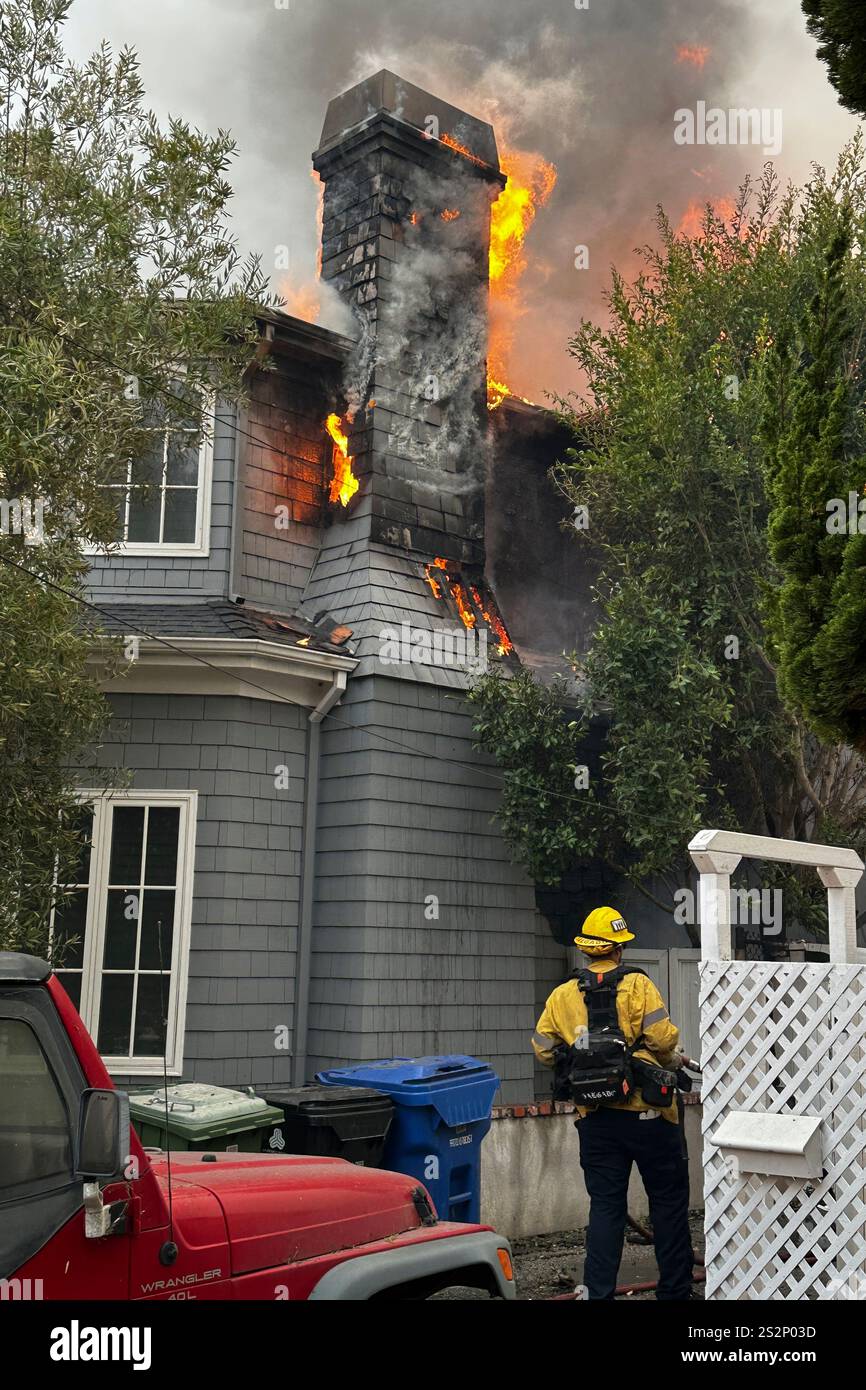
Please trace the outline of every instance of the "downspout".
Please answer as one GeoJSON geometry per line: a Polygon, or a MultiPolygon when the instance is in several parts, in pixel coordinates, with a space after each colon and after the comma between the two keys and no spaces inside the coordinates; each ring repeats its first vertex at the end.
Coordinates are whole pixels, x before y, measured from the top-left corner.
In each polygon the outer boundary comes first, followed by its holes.
{"type": "Polygon", "coordinates": [[[347,672],[335,672],[332,684],[319,703],[308,716],[307,755],[301,881],[301,897],[298,936],[294,1040],[292,1067],[292,1083],[296,1088],[305,1085],[308,1048],[308,1030],[315,876],[315,865],[319,792],[320,738],[322,721],[343,695],[347,685],[347,672]]]}

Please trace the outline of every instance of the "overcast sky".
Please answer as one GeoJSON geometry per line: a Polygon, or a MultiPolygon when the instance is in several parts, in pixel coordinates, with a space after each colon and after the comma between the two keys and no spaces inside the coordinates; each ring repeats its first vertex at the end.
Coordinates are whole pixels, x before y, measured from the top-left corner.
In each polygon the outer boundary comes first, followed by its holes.
{"type": "Polygon", "coordinates": [[[752,107],[782,110],[783,145],[774,162],[783,178],[803,181],[813,160],[829,166],[858,123],[838,105],[796,0],[590,0],[580,11],[573,0],[287,0],[202,0],[75,0],[66,32],[67,51],[80,59],[102,39],[137,49],[149,102],[158,115],[176,114],[205,129],[230,128],[241,148],[233,174],[235,229],[244,249],[261,250],[267,271],[273,270],[275,245],[290,246],[293,274],[300,283],[314,274],[316,193],[309,167],[329,98],[383,65],[472,113],[492,119],[499,134],[518,148],[537,151],[558,167],[558,185],[529,235],[525,286],[528,305],[511,370],[513,388],[538,400],[546,389],[569,390],[574,380],[566,340],[582,315],[599,319],[611,262],[632,267],[632,248],[652,238],[655,205],[662,201],[676,224],[693,200],[731,195],[745,172],[759,172],[765,156],[757,146],[685,148],[674,143],[674,111],[705,101],[709,107],[752,107]],[[680,45],[709,49],[702,66],[677,57],[680,45]],[[589,270],[574,269],[574,247],[589,247],[589,270]]]}

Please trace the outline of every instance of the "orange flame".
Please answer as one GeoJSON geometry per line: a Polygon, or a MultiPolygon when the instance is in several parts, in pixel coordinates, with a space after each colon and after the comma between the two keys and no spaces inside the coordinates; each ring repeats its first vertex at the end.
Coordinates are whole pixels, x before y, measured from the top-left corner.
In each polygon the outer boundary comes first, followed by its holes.
{"type": "Polygon", "coordinates": [[[440,137],[442,143],[477,165],[486,168],[490,167],[487,162],[478,157],[465,146],[448,134],[444,134],[440,137]]]}
{"type": "Polygon", "coordinates": [[[279,295],[284,302],[282,306],[283,312],[310,323],[317,322],[320,310],[320,298],[317,285],[313,282],[297,283],[284,280],[279,287],[279,295]]]}
{"type": "Polygon", "coordinates": [[[508,386],[503,383],[496,381],[492,376],[488,376],[487,383],[487,404],[488,410],[496,410],[501,404],[504,399],[512,394],[508,386]]]}
{"type": "MultiPolygon", "coordinates": [[[[434,569],[445,572],[445,583],[456,604],[461,619],[467,629],[476,627],[477,617],[470,604],[465,587],[456,577],[449,573],[449,561],[443,557],[435,557],[433,561],[424,565],[424,575],[436,599],[443,598],[443,585],[433,573],[434,569]]],[[[501,620],[496,613],[491,611],[490,605],[485,603],[477,586],[469,584],[469,593],[477,609],[498,640],[497,650],[499,655],[506,655],[513,650],[513,644],[501,620]]]]}
{"type": "Polygon", "coordinates": [[[317,280],[321,280],[323,253],[324,197],[325,191],[324,183],[315,169],[311,169],[310,173],[317,190],[316,226],[317,230],[317,253],[316,276],[317,280]]]}
{"type": "MultiPolygon", "coordinates": [[[[706,215],[707,201],[691,200],[676,229],[676,234],[694,240],[705,240],[706,234],[703,223],[706,215]]],[[[708,201],[714,215],[724,221],[730,222],[736,214],[736,207],[734,201],[726,196],[708,201]]]]}
{"type": "Polygon", "coordinates": [[[512,389],[505,384],[508,376],[508,362],[513,345],[517,321],[525,311],[520,282],[527,264],[523,254],[525,240],[539,209],[547,203],[557,180],[556,168],[539,155],[503,148],[499,158],[508,182],[491,209],[489,272],[491,308],[490,339],[488,353],[488,404],[493,410],[512,389]]]}
{"type": "Polygon", "coordinates": [[[424,564],[425,577],[433,594],[436,599],[441,599],[442,595],[442,589],[440,583],[432,573],[430,564],[424,564]]]}
{"type": "Polygon", "coordinates": [[[352,460],[348,451],[348,437],[342,432],[340,418],[336,413],[331,413],[326,420],[326,428],[336,447],[333,456],[334,473],[330,486],[329,500],[333,503],[339,501],[345,508],[359,487],[359,481],[354,475],[352,469],[352,460]]]}
{"type": "Polygon", "coordinates": [[[442,221],[450,222],[460,217],[461,214],[459,209],[444,209],[441,214],[442,221]]]}
{"type": "Polygon", "coordinates": [[[488,376],[487,383],[487,407],[489,411],[494,411],[500,406],[506,398],[517,400],[529,405],[536,404],[527,398],[511,391],[507,385],[497,381],[493,378],[488,376]]]}
{"type": "Polygon", "coordinates": [[[295,317],[311,323],[318,322],[321,308],[321,298],[319,287],[322,270],[322,257],[324,198],[324,184],[315,170],[311,170],[311,176],[317,188],[316,226],[317,230],[316,272],[314,279],[293,280],[290,276],[281,281],[278,288],[280,297],[284,302],[283,311],[295,317]]]}
{"type": "Polygon", "coordinates": [[[476,624],[476,616],[469,605],[464,587],[458,582],[452,581],[449,586],[453,597],[457,606],[460,617],[467,629],[472,629],[476,624]]]}
{"type": "Polygon", "coordinates": [[[677,63],[688,63],[702,71],[710,52],[709,46],[680,44],[677,48],[677,63]]]}
{"type": "Polygon", "coordinates": [[[513,644],[501,620],[496,614],[492,614],[484,604],[478,591],[475,587],[471,587],[472,597],[488,625],[494,632],[499,640],[497,648],[499,655],[506,655],[513,650],[513,644]]]}
{"type": "Polygon", "coordinates": [[[540,156],[512,150],[502,150],[500,165],[508,180],[491,210],[489,270],[491,283],[502,281],[508,274],[518,277],[526,266],[521,254],[525,239],[538,211],[548,200],[556,183],[557,172],[554,166],[540,156]]]}

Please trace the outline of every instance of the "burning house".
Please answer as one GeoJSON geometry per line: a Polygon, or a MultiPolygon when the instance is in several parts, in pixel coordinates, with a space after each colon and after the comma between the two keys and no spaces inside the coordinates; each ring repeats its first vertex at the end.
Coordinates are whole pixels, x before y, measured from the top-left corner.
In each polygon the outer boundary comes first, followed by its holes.
{"type": "MultiPolygon", "coordinates": [[[[475,750],[464,692],[477,670],[494,661],[552,669],[561,651],[583,644],[589,619],[582,559],[560,527],[561,507],[546,472],[565,442],[553,417],[497,390],[487,409],[488,293],[491,211],[505,184],[492,127],[383,71],[330,102],[313,162],[323,189],[321,274],[352,309],[357,332],[345,337],[275,311],[261,314],[261,344],[243,412],[214,401],[212,430],[195,457],[178,458],[169,441],[156,503],[142,504],[131,472],[123,541],[110,556],[93,558],[90,594],[130,649],[129,670],[106,683],[114,711],[113,735],[99,757],[129,773],[129,786],[105,798],[95,793],[92,850],[69,910],[81,941],[62,973],[114,1074],[125,1079],[161,1074],[161,1016],[167,1001],[169,1073],[219,1084],[303,1083],[320,1067],[391,1055],[466,1052],[489,1058],[502,1078],[503,1101],[532,1101],[538,1085],[528,1041],[541,1002],[566,969],[566,957],[494,823],[500,780],[495,764],[475,750]],[[131,926],[122,906],[132,893],[141,909],[131,926]]],[[[597,870],[586,869],[587,895],[599,885],[597,870]]]]}

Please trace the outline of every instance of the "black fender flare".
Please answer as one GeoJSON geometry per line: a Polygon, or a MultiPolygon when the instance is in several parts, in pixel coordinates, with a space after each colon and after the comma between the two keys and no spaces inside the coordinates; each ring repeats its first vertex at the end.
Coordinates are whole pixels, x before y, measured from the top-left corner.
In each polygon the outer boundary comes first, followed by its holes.
{"type": "Polygon", "coordinates": [[[308,1294],[309,1300],[343,1300],[366,1301],[376,1294],[416,1280],[454,1273],[454,1284],[460,1284],[459,1270],[484,1265],[493,1275],[492,1282],[501,1298],[513,1300],[516,1296],[514,1281],[506,1278],[497,1253],[501,1248],[510,1252],[509,1241],[493,1232],[478,1232],[473,1234],[421,1240],[385,1251],[350,1258],[331,1268],[308,1294]]]}

